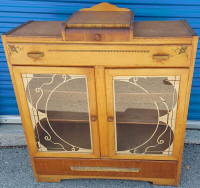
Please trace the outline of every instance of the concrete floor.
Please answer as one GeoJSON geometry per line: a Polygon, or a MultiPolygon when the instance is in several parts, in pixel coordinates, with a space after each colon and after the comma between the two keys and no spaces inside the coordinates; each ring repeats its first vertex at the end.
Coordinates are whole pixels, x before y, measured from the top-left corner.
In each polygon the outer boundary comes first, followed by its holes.
{"type": "MultiPolygon", "coordinates": [[[[125,187],[140,188],[163,187],[168,188],[172,186],[157,186],[147,182],[134,181],[124,180],[106,180],[90,179],[68,180],[64,180],[59,183],[36,183],[34,177],[31,166],[28,153],[27,148],[12,148],[8,149],[2,148],[0,150],[0,188],[42,188],[46,187],[51,188],[55,188],[53,187],[60,188],[64,187],[71,188],[86,188],[84,187],[91,188],[99,187],[103,188],[107,187],[112,188],[119,188],[125,187]]],[[[181,178],[180,188],[200,188],[200,145],[187,144],[184,149],[184,153],[181,178]],[[189,166],[189,169],[185,167],[185,166],[189,166]]]]}

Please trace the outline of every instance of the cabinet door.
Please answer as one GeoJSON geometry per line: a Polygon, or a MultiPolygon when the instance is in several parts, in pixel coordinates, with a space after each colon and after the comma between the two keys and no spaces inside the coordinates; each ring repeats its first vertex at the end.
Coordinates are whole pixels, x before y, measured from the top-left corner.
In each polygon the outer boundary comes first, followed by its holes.
{"type": "Polygon", "coordinates": [[[24,127],[26,136],[32,138],[30,149],[35,151],[35,156],[46,156],[91,157],[99,157],[99,144],[98,129],[96,105],[95,91],[94,70],[91,68],[84,68],[32,67],[14,67],[15,80],[17,87],[17,91],[20,99],[19,103],[22,119],[24,119],[24,127]]]}
{"type": "Polygon", "coordinates": [[[183,116],[185,108],[186,91],[187,85],[188,73],[188,69],[106,69],[106,76],[107,107],[108,121],[108,125],[109,151],[110,157],[116,158],[153,159],[173,160],[178,158],[181,140],[180,130],[186,127],[182,124],[184,117],[183,116]]]}

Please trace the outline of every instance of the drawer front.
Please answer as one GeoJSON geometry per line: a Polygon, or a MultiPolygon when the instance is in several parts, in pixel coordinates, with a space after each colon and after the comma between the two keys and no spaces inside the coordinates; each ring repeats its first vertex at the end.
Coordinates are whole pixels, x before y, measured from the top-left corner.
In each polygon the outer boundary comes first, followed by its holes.
{"type": "Polygon", "coordinates": [[[9,43],[7,46],[9,58],[13,65],[35,65],[64,66],[86,66],[103,65],[109,67],[175,67],[187,67],[190,65],[191,53],[191,45],[158,45],[152,46],[144,45],[92,45],[58,44],[21,44],[23,43],[13,44],[9,43]]]}
{"type": "Polygon", "coordinates": [[[176,178],[177,166],[177,162],[173,161],[153,161],[131,160],[123,160],[93,159],[87,159],[89,160],[81,159],[71,159],[61,158],[57,159],[53,158],[34,158],[35,168],[36,166],[36,172],[40,175],[60,175],[93,176],[103,176],[118,177],[122,177],[155,178],[167,178],[172,179],[176,178]]]}
{"type": "Polygon", "coordinates": [[[113,28],[100,28],[102,29],[94,28],[85,28],[87,29],[81,28],[83,29],[75,28],[68,28],[66,31],[66,40],[69,41],[88,41],[103,42],[110,41],[108,42],[121,41],[129,41],[130,37],[130,30],[127,28],[117,28],[119,29],[113,28]]]}

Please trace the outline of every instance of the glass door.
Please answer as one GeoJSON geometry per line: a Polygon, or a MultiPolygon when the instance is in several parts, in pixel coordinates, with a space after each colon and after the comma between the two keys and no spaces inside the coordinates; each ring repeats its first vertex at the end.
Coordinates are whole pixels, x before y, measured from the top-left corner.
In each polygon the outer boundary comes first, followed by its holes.
{"type": "Polygon", "coordinates": [[[83,68],[51,68],[15,67],[15,73],[18,88],[23,87],[23,90],[18,89],[21,100],[26,100],[27,105],[23,106],[22,107],[25,112],[23,112],[26,116],[30,116],[32,127],[32,134],[34,134],[36,150],[42,155],[43,154],[48,156],[48,153],[61,153],[65,156],[86,156],[90,155],[95,157],[99,156],[99,145],[97,117],[95,92],[94,71],[92,68],[87,69],[83,68]]]}
{"type": "Polygon", "coordinates": [[[106,71],[106,79],[108,111],[109,132],[110,154],[111,156],[118,157],[122,156],[126,158],[137,158],[137,156],[142,156],[145,158],[154,158],[162,157],[168,159],[178,157],[178,141],[179,137],[178,135],[181,125],[181,117],[184,111],[185,89],[187,85],[187,70],[167,69],[136,69],[124,70],[110,69],[106,71]],[[181,109],[180,106],[184,106],[181,109]]]}

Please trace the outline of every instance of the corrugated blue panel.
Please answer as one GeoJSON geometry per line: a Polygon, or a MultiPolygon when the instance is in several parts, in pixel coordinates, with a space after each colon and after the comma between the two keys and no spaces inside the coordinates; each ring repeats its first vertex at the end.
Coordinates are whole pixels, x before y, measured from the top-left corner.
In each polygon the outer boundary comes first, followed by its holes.
{"type": "MultiPolygon", "coordinates": [[[[70,0],[72,1],[60,0],[31,0],[27,1],[23,0],[13,0],[11,1],[1,1],[0,6],[0,34],[1,34],[29,20],[34,20],[38,21],[43,20],[65,20],[73,13],[81,8],[90,7],[103,1],[70,0]]],[[[167,20],[175,20],[186,19],[198,34],[200,35],[200,0],[189,0],[191,1],[183,0],[164,0],[133,0],[135,1],[129,0],[109,0],[106,2],[112,3],[120,7],[124,7],[135,11],[135,21],[167,20]]],[[[11,81],[2,44],[0,42],[0,115],[15,115],[19,114],[11,81]]],[[[193,120],[200,120],[200,43],[198,46],[197,56],[192,87],[192,91],[191,95],[188,119],[193,120]]]]}

